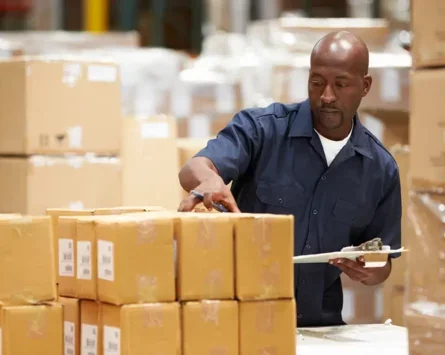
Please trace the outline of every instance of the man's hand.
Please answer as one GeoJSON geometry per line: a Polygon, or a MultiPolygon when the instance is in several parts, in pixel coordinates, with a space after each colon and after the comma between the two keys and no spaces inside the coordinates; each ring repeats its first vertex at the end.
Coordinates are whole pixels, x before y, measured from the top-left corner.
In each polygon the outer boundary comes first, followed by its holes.
{"type": "MultiPolygon", "coordinates": [[[[197,191],[205,196],[203,202],[208,211],[213,209],[212,201],[223,205],[231,212],[240,212],[235,200],[229,188],[225,185],[223,180],[218,176],[216,175],[204,181],[193,190],[197,191]]],[[[183,212],[189,212],[193,210],[197,204],[201,202],[199,198],[190,193],[180,204],[178,211],[183,212]]]]}
{"type": "Polygon", "coordinates": [[[336,266],[352,279],[354,281],[360,282],[366,285],[370,286],[379,284],[383,282],[387,279],[390,274],[391,270],[391,263],[390,258],[384,267],[372,268],[364,268],[364,259],[361,257],[355,261],[348,259],[343,258],[330,260],[329,264],[336,266]]]}

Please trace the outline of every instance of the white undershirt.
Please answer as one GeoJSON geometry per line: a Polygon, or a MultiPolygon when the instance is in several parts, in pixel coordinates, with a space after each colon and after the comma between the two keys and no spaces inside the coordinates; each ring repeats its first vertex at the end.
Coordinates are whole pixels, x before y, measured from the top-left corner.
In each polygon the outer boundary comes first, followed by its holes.
{"type": "Polygon", "coordinates": [[[344,139],[340,141],[334,141],[327,138],[321,135],[318,131],[314,130],[318,135],[320,139],[325,155],[327,163],[328,167],[329,166],[341,150],[347,143],[351,136],[353,125],[348,136],[344,139]]]}

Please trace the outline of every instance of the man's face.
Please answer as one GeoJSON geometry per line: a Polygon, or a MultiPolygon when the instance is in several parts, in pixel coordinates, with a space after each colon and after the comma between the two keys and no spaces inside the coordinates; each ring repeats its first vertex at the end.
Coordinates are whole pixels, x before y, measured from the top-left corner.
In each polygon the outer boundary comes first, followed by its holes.
{"type": "Polygon", "coordinates": [[[345,125],[351,125],[351,120],[359,106],[362,98],[367,94],[371,85],[371,77],[357,70],[353,67],[339,61],[329,63],[321,58],[314,58],[311,63],[308,87],[309,98],[314,119],[322,127],[327,130],[334,130],[340,128],[345,125]]]}

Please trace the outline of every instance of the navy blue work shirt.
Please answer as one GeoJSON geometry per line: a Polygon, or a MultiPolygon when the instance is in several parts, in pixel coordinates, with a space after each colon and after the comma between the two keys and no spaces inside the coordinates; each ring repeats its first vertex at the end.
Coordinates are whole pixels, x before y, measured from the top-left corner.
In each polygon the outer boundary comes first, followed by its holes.
{"type": "MultiPolygon", "coordinates": [[[[196,155],[210,159],[226,184],[232,181],[232,192],[241,211],[252,213],[293,214],[295,222],[295,255],[311,254],[338,251],[344,247],[359,244],[379,236],[386,245],[400,249],[401,239],[401,198],[399,173],[396,162],[376,137],[363,127],[356,114],[351,138],[328,167],[320,139],[314,130],[309,100],[291,106],[275,103],[266,108],[247,109],[238,113],[229,124],[196,155]]],[[[295,297],[297,302],[298,326],[344,325],[342,318],[343,296],[339,269],[328,264],[301,264],[294,269],[295,297]]]]}

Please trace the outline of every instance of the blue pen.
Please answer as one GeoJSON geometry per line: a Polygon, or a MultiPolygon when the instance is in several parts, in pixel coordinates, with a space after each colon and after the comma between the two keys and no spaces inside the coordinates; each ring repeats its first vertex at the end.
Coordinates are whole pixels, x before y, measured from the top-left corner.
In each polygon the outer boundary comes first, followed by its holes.
{"type": "MultiPolygon", "coordinates": [[[[226,208],[226,207],[219,203],[216,203],[212,201],[212,204],[215,210],[226,213],[230,211],[226,208]]],[[[194,190],[191,191],[191,192],[194,196],[202,201],[203,201],[204,197],[204,195],[194,190]]]]}

